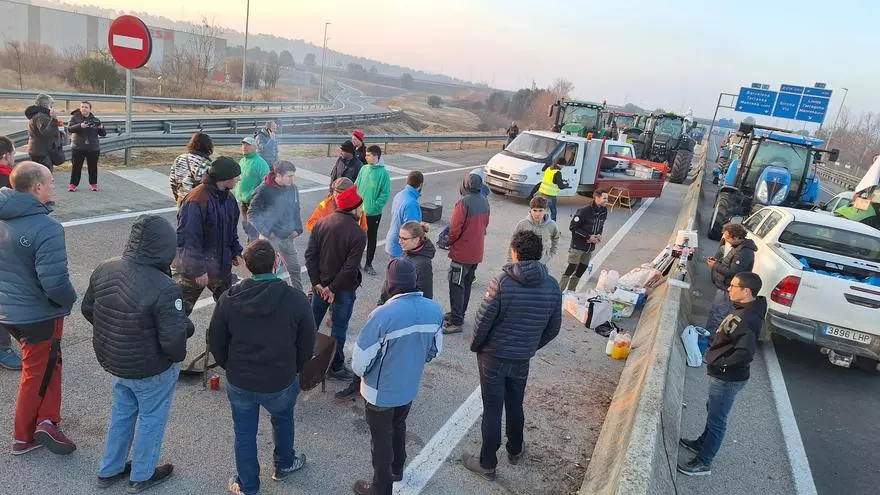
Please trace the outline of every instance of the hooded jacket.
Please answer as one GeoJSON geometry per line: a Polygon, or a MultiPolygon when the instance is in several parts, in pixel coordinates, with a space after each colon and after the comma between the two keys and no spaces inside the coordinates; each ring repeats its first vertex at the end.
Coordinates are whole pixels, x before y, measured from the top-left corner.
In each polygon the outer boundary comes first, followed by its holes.
{"type": "Polygon", "coordinates": [[[39,157],[44,158],[48,157],[51,149],[60,149],[63,145],[63,134],[58,128],[58,124],[57,120],[50,117],[48,108],[38,105],[31,105],[26,108],[25,115],[28,120],[27,130],[29,138],[27,151],[33,157],[39,157]]]}
{"type": "Polygon", "coordinates": [[[38,201],[32,194],[20,192],[4,187],[0,192],[0,280],[0,323],[16,325],[41,322],[69,315],[77,296],[69,277],[64,231],[60,223],[49,215],[51,209],[38,201]]]}
{"type": "MultiPolygon", "coordinates": [[[[403,256],[414,264],[417,276],[416,289],[421,292],[426,299],[433,299],[433,274],[432,261],[436,253],[436,248],[429,238],[425,237],[424,243],[419,247],[410,251],[404,251],[403,256]]],[[[380,296],[379,306],[389,299],[384,289],[380,296]]]]}
{"type": "Polygon", "coordinates": [[[177,242],[178,255],[175,264],[177,271],[186,278],[196,278],[206,273],[213,279],[224,279],[230,276],[232,268],[232,259],[241,254],[243,250],[238,237],[239,207],[230,191],[221,190],[210,180],[193,189],[185,198],[178,211],[177,242]]]}
{"type": "Polygon", "coordinates": [[[66,129],[71,135],[71,149],[88,152],[100,151],[99,137],[106,137],[106,130],[98,127],[101,123],[99,119],[92,113],[88,117],[84,117],[78,108],[71,113],[71,118],[66,129]],[[85,128],[84,124],[89,124],[85,128]]]}
{"type": "Polygon", "coordinates": [[[310,305],[304,294],[272,274],[256,275],[233,286],[221,296],[215,308],[208,330],[211,351],[220,366],[226,370],[229,383],[245,390],[262,393],[272,393],[287,389],[313,354],[316,328],[310,305]]]}
{"type": "Polygon", "coordinates": [[[482,180],[478,175],[468,173],[465,178],[460,189],[462,197],[455,205],[450,222],[450,227],[448,236],[449,252],[448,257],[455,262],[474,265],[482,262],[484,253],[484,242],[489,220],[490,210],[488,200],[481,195],[482,180]]]}
{"type": "Polygon", "coordinates": [[[399,242],[399,231],[401,226],[408,221],[422,221],[422,214],[419,199],[421,195],[420,191],[407,184],[404,189],[395,195],[392,203],[389,229],[386,238],[385,251],[391,257],[399,257],[403,254],[403,250],[399,242]]]}
{"type": "Polygon", "coordinates": [[[335,180],[342,177],[346,177],[355,182],[364,163],[355,154],[351,159],[347,160],[340,156],[335,163],[331,171],[331,178],[329,187],[332,193],[332,185],[335,180]]]}
{"type": "Polygon", "coordinates": [[[712,268],[712,279],[713,283],[718,289],[727,290],[733,278],[737,273],[745,271],[748,272],[753,270],[754,258],[757,247],[755,243],[750,239],[744,239],[736,243],[732,244],[732,248],[724,255],[724,243],[721,243],[715,257],[717,261],[712,268]]]}
{"type": "Polygon", "coordinates": [[[391,187],[390,175],[385,167],[384,159],[380,158],[377,164],[373,165],[369,164],[362,166],[358,174],[355,184],[357,186],[359,195],[363,198],[363,207],[365,215],[372,216],[381,215],[390,197],[391,187]]]}
{"type": "Polygon", "coordinates": [[[266,161],[255,151],[242,157],[239,162],[241,170],[241,178],[234,190],[234,194],[237,200],[244,204],[249,204],[256,188],[262,183],[263,179],[271,170],[266,161]]]}
{"type": "Polygon", "coordinates": [[[477,314],[474,333],[470,348],[472,352],[486,353],[494,357],[513,360],[527,360],[532,358],[538,350],[555,338],[560,330],[562,297],[558,283],[549,274],[545,265],[537,260],[504,265],[502,273],[490,282],[486,295],[477,314]]]}
{"type": "Polygon", "coordinates": [[[271,136],[268,129],[263,128],[254,136],[258,147],[258,153],[271,167],[278,159],[278,146],[276,138],[271,136]]]}
{"type": "Polygon", "coordinates": [[[582,251],[591,252],[595,249],[596,244],[587,242],[590,236],[603,234],[604,224],[607,218],[608,211],[606,207],[590,204],[577,210],[570,223],[569,229],[572,233],[571,248],[582,251]]]}
{"type": "MultiPolygon", "coordinates": [[[[311,232],[320,220],[336,212],[336,205],[332,194],[329,194],[324,200],[320,201],[306,223],[305,230],[311,232]]],[[[361,215],[358,223],[362,230],[366,232],[368,228],[366,220],[366,215],[361,215]]]]}
{"type": "MultiPolygon", "coordinates": [[[[530,231],[542,238],[543,254],[540,261],[546,264],[557,253],[560,234],[556,222],[550,219],[550,215],[545,213],[544,217],[540,222],[536,222],[532,219],[531,214],[527,214],[526,218],[519,221],[514,230],[514,234],[521,231],[530,231]]],[[[508,252],[508,262],[512,261],[508,252]]]]}
{"type": "Polygon", "coordinates": [[[303,230],[300,207],[300,200],[299,191],[296,185],[282,186],[275,182],[275,174],[270,172],[264,179],[264,183],[257,187],[253,194],[248,212],[248,221],[258,233],[268,238],[273,235],[280,239],[288,238],[294,232],[301,234],[303,230]]]}
{"type": "Polygon", "coordinates": [[[714,338],[706,354],[707,370],[708,375],[725,381],[742,381],[750,378],[750,364],[753,359],[757,344],[757,340],[762,328],[767,308],[766,298],[760,296],[749,303],[732,303],[734,308],[731,314],[726,317],[719,326],[714,338]]]}
{"type": "Polygon", "coordinates": [[[319,221],[311,234],[305,256],[307,270],[312,286],[321,285],[329,288],[335,293],[341,291],[355,291],[361,284],[360,260],[366,246],[367,238],[366,234],[360,227],[353,214],[339,211],[319,221]]]}
{"type": "Polygon", "coordinates": [[[82,314],[93,326],[93,346],[98,362],[109,373],[125,379],[141,379],[157,375],[165,371],[174,363],[183,361],[186,355],[186,342],[195,330],[183,308],[180,288],[169,275],[171,263],[175,255],[176,241],[174,229],[165,219],[154,215],[145,215],[138,218],[132,227],[128,242],[122,256],[102,262],[93,272],[81,306],[82,314]]]}

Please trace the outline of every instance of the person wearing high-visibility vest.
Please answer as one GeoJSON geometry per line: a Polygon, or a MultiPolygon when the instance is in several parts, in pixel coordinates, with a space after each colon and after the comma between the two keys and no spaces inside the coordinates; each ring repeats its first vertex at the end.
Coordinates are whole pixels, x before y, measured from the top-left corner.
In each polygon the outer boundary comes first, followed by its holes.
{"type": "Polygon", "coordinates": [[[553,221],[556,221],[557,211],[557,199],[560,189],[568,188],[568,184],[562,179],[561,166],[566,164],[565,157],[559,157],[556,161],[545,168],[543,177],[538,190],[538,194],[540,194],[548,199],[548,204],[550,211],[550,216],[553,221]]]}

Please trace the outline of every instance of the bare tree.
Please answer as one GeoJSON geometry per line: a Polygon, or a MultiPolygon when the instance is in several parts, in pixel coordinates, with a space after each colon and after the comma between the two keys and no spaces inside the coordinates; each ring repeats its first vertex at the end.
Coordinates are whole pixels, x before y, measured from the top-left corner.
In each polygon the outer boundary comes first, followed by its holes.
{"type": "Polygon", "coordinates": [[[195,87],[196,96],[201,96],[207,81],[214,73],[219,62],[216,57],[216,42],[223,34],[223,30],[215,24],[213,20],[209,22],[206,17],[202,17],[201,23],[193,28],[190,32],[190,37],[186,50],[191,63],[191,80],[195,87]]]}
{"type": "Polygon", "coordinates": [[[557,99],[562,98],[568,98],[574,88],[573,82],[561,77],[555,80],[549,89],[550,93],[557,99]]]}
{"type": "Polygon", "coordinates": [[[262,79],[267,88],[274,89],[281,76],[281,67],[278,55],[271,51],[267,63],[263,64],[262,75],[262,79]]]}
{"type": "Polygon", "coordinates": [[[17,73],[19,82],[20,88],[23,91],[23,51],[21,43],[17,41],[7,41],[3,51],[0,55],[0,66],[11,69],[17,73]]]}

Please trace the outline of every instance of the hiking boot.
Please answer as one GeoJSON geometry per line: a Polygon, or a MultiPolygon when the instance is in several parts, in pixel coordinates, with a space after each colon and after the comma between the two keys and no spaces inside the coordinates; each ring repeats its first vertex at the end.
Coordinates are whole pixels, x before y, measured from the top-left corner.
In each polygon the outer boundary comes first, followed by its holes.
{"type": "Polygon", "coordinates": [[[446,321],[443,326],[442,333],[445,335],[461,333],[463,330],[463,326],[454,324],[449,321],[446,321]]]}
{"type": "Polygon", "coordinates": [[[360,382],[361,381],[352,379],[348,386],[344,389],[335,393],[334,396],[337,399],[346,399],[359,392],[360,382]]]}
{"type": "Polygon", "coordinates": [[[700,445],[698,440],[689,440],[682,437],[679,441],[679,445],[684,448],[694,453],[694,454],[698,454],[700,449],[700,445]]]}
{"type": "Polygon", "coordinates": [[[10,370],[22,370],[22,362],[20,357],[15,352],[12,348],[6,347],[8,348],[0,348],[0,367],[10,370]]]}
{"type": "Polygon", "coordinates": [[[138,482],[130,481],[127,490],[129,494],[139,493],[162,483],[169,478],[173,471],[173,464],[164,464],[156,467],[154,472],[150,479],[138,482]]]}
{"type": "Polygon", "coordinates": [[[330,369],[328,372],[328,376],[335,379],[340,380],[352,380],[354,377],[354,373],[346,367],[342,365],[338,370],[330,369]]]}
{"type": "Polygon", "coordinates": [[[35,441],[28,442],[13,442],[11,450],[11,455],[22,455],[29,452],[37,449],[43,447],[43,445],[35,441]]]}
{"type": "Polygon", "coordinates": [[[492,481],[496,479],[496,469],[486,469],[481,466],[479,457],[475,455],[471,455],[465,458],[463,463],[465,468],[474,473],[479,475],[487,480],[492,481]]]}
{"type": "Polygon", "coordinates": [[[693,459],[684,465],[680,464],[676,467],[678,472],[687,476],[705,476],[711,474],[711,468],[703,463],[695,456],[693,459]]]}
{"type": "Polygon", "coordinates": [[[373,276],[377,275],[375,270],[371,264],[368,264],[364,266],[364,271],[369,275],[373,276]]]}
{"type": "Polygon", "coordinates": [[[51,452],[58,455],[66,455],[71,453],[76,450],[76,445],[53,423],[47,421],[39,424],[36,428],[34,436],[35,441],[46,447],[51,452]]]}
{"type": "Polygon", "coordinates": [[[276,481],[285,481],[290,475],[304,467],[306,463],[306,454],[294,454],[293,463],[290,468],[282,469],[276,469],[271,478],[276,481]]]}
{"type": "Polygon", "coordinates": [[[373,495],[373,489],[371,481],[357,480],[353,486],[353,490],[355,494],[360,495],[373,495]]]}
{"type": "Polygon", "coordinates": [[[111,486],[117,482],[126,478],[130,474],[131,470],[131,463],[129,460],[125,465],[123,471],[115,475],[107,477],[97,476],[97,487],[101,489],[107,488],[111,486]]]}
{"type": "Polygon", "coordinates": [[[70,192],[76,192],[77,190],[77,186],[73,184],[69,184],[67,191],[70,192]]]}

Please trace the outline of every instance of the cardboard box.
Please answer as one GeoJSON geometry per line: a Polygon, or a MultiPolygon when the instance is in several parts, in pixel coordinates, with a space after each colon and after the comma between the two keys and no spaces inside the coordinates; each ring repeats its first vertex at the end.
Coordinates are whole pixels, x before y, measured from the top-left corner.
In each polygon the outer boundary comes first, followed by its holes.
{"type": "Polygon", "coordinates": [[[563,309],[566,311],[582,323],[586,323],[588,316],[588,307],[581,303],[580,299],[575,295],[567,294],[563,296],[563,309]]]}

